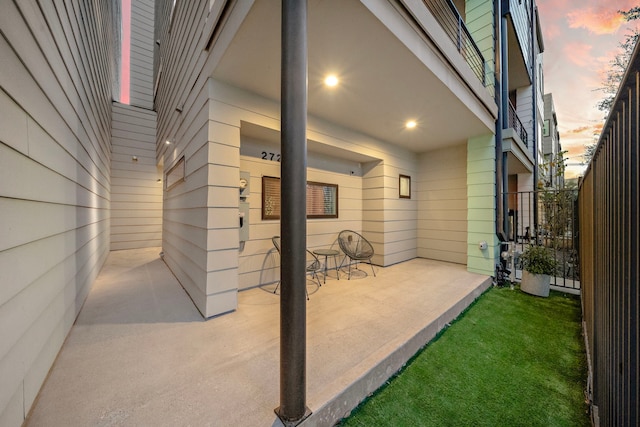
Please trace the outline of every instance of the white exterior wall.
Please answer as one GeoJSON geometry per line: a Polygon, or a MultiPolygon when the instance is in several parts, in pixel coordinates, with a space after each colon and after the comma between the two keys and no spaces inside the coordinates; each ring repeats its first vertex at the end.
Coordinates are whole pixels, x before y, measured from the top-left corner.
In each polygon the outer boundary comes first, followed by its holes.
{"type": "Polygon", "coordinates": [[[383,199],[378,201],[375,196],[368,196],[367,191],[363,191],[363,233],[371,240],[377,255],[373,257],[373,262],[383,266],[387,266],[417,257],[417,236],[418,202],[417,193],[419,189],[417,160],[416,155],[387,145],[379,155],[383,158],[383,162],[364,175],[364,188],[371,184],[375,176],[380,176],[383,183],[383,199]],[[411,176],[411,199],[399,198],[399,174],[411,176]]]}
{"type": "Polygon", "coordinates": [[[528,137],[527,150],[533,158],[534,154],[534,148],[532,143],[533,139],[534,125],[534,117],[532,99],[533,86],[526,86],[516,90],[517,103],[516,108],[516,112],[522,123],[527,133],[528,137]]]}
{"type": "MultiPolygon", "coordinates": [[[[280,176],[279,164],[246,155],[240,157],[242,140],[242,123],[247,122],[277,132],[280,128],[280,107],[278,103],[216,81],[210,80],[211,93],[209,130],[210,150],[209,165],[215,168],[216,179],[210,178],[210,191],[216,193],[216,202],[210,203],[208,231],[210,238],[207,289],[217,294],[206,294],[210,305],[225,299],[224,294],[233,292],[233,277],[239,275],[238,288],[246,288],[275,281],[278,275],[271,254],[272,247],[271,236],[279,234],[279,220],[261,220],[261,179],[263,175],[280,176]],[[238,228],[239,174],[241,170],[250,172],[250,238],[240,252],[238,228]]],[[[414,155],[399,148],[344,129],[338,129],[322,121],[310,117],[307,136],[310,140],[343,150],[350,150],[380,160],[361,165],[347,161],[329,162],[326,155],[321,159],[312,152],[308,157],[308,180],[339,184],[339,219],[310,219],[307,226],[308,234],[307,244],[310,249],[336,246],[335,241],[339,232],[344,229],[352,229],[362,233],[373,244],[376,254],[373,259],[374,264],[387,265],[416,257],[417,200],[416,195],[417,176],[414,155]],[[399,174],[412,175],[412,200],[399,199],[399,174]],[[332,166],[322,167],[323,162],[332,166]]]]}
{"type": "Polygon", "coordinates": [[[131,29],[130,52],[130,104],[148,109],[153,109],[153,63],[154,41],[154,0],[131,0],[131,29]]]}
{"type": "MultiPolygon", "coordinates": [[[[240,159],[240,170],[250,172],[250,194],[246,200],[250,205],[249,231],[250,237],[239,250],[239,288],[244,289],[279,280],[279,260],[271,240],[272,236],[280,235],[280,220],[262,220],[262,176],[280,177],[280,163],[250,156],[242,155],[240,159]]],[[[338,232],[343,229],[362,230],[362,176],[350,175],[349,171],[335,171],[309,167],[307,173],[307,180],[338,185],[338,218],[320,219],[307,219],[307,247],[311,250],[319,248],[331,248],[339,250],[337,241],[338,232]]],[[[310,163],[313,163],[313,153],[309,153],[310,163]]],[[[334,265],[331,258],[329,264],[334,265]]]]}
{"type": "MultiPolygon", "coordinates": [[[[210,79],[231,35],[241,23],[237,19],[243,15],[239,9],[251,8],[251,3],[238,2],[220,37],[208,52],[205,48],[219,15],[220,2],[180,2],[169,25],[171,2],[158,2],[156,37],[161,40],[160,48],[162,68],[155,103],[158,113],[157,154],[166,171],[183,155],[186,160],[185,180],[164,195],[163,246],[166,261],[206,318],[236,309],[238,290],[272,281],[268,274],[261,279],[257,264],[271,248],[270,238],[278,228],[273,221],[263,224],[256,206],[259,202],[260,181],[255,181],[263,171],[274,167],[242,156],[243,121],[277,132],[280,128],[280,107],[278,103],[210,79]],[[250,238],[241,251],[238,226],[239,193],[238,189],[239,173],[247,168],[251,174],[250,219],[250,238]]],[[[353,207],[361,205],[361,219],[347,219],[346,223],[353,221],[351,228],[362,232],[372,242],[376,252],[372,262],[379,265],[388,265],[417,257],[418,195],[420,190],[418,156],[403,149],[310,117],[308,125],[308,140],[366,156],[372,162],[362,165],[362,178],[340,180],[353,191],[353,207]],[[399,174],[412,176],[412,198],[407,200],[398,198],[399,174]],[[356,194],[361,185],[361,202],[356,194]]],[[[342,219],[332,224],[328,221],[310,221],[309,247],[328,246],[343,226],[342,219]]],[[[339,173],[310,165],[309,174],[324,177],[330,182],[339,173]]],[[[493,269],[473,267],[478,271],[493,273],[493,269]]],[[[489,209],[496,212],[491,198],[489,209]]],[[[494,233],[492,221],[487,232],[494,233]]],[[[456,53],[453,58],[462,61],[456,53]]]]}
{"type": "Polygon", "coordinates": [[[73,9],[58,2],[3,2],[0,24],[2,31],[0,38],[0,167],[0,335],[0,426],[21,426],[109,251],[110,217],[110,146],[112,61],[111,2],[77,2],[73,9]]]}
{"type": "Polygon", "coordinates": [[[117,250],[161,246],[162,222],[162,172],[156,165],[155,141],[156,123],[156,115],[153,111],[114,102],[113,107],[111,139],[112,147],[111,174],[112,178],[111,185],[112,198],[111,203],[111,250],[117,250]]]}
{"type": "MultiPolygon", "coordinates": [[[[544,115],[544,103],[542,81],[538,78],[536,81],[537,84],[535,92],[536,100],[536,112],[533,111],[533,104],[534,88],[532,85],[520,88],[516,91],[517,102],[516,111],[528,135],[528,150],[532,157],[538,156],[540,164],[544,161],[542,153],[543,146],[542,139],[542,130],[544,115]],[[533,145],[535,135],[536,146],[533,145]]],[[[542,54],[537,55],[538,65],[542,60],[542,54]]],[[[525,191],[532,191],[532,187],[525,191]]]]}
{"type": "Polygon", "coordinates": [[[467,264],[467,148],[465,143],[458,146],[425,153],[420,156],[418,206],[418,256],[422,257],[463,264],[467,264]]]}
{"type": "MultiPolygon", "coordinates": [[[[274,281],[275,274],[273,262],[265,269],[263,264],[272,248],[271,237],[279,233],[279,221],[261,220],[261,175],[279,176],[279,165],[247,156],[240,157],[242,121],[279,131],[279,104],[244,91],[210,80],[208,87],[211,98],[208,103],[201,99],[204,107],[187,115],[194,115],[193,125],[177,135],[165,158],[165,170],[184,154],[186,161],[185,181],[166,192],[163,243],[165,259],[206,318],[235,309],[238,290],[274,281]],[[240,169],[250,171],[250,239],[240,251],[238,224],[239,195],[238,186],[240,169]],[[209,122],[200,126],[206,110],[209,122]]],[[[344,149],[346,139],[356,152],[381,160],[380,165],[363,168],[362,176],[320,168],[309,168],[308,179],[339,184],[340,207],[341,217],[337,220],[309,220],[308,243],[309,248],[331,246],[342,229],[353,229],[362,232],[372,243],[376,252],[373,262],[383,266],[416,257],[416,200],[398,199],[399,173],[414,176],[413,191],[416,184],[414,156],[395,147],[347,131],[334,129],[321,121],[310,120],[308,136],[315,141],[344,149]]]]}
{"type": "MultiPolygon", "coordinates": [[[[223,177],[220,166],[209,164],[209,129],[208,125],[209,105],[207,88],[203,87],[199,97],[185,112],[190,118],[191,127],[186,127],[171,140],[164,163],[165,173],[184,155],[185,163],[185,180],[172,188],[164,191],[163,232],[163,241],[164,259],[203,315],[208,318],[216,313],[207,310],[208,265],[227,259],[219,253],[215,256],[208,257],[208,247],[219,247],[220,243],[213,241],[215,232],[208,229],[211,222],[225,223],[230,219],[220,211],[217,216],[209,213],[209,180],[213,185],[216,177],[223,177]]],[[[221,127],[219,132],[230,131],[230,139],[237,139],[236,145],[239,145],[239,133],[234,136],[235,130],[221,127]]],[[[232,299],[220,313],[235,309],[236,300],[234,295],[232,299]]],[[[229,200],[223,196],[215,200],[214,206],[222,207],[229,200]]],[[[237,249],[237,232],[227,240],[237,249]]],[[[231,287],[237,282],[237,278],[231,278],[231,287]]],[[[210,133],[219,133],[213,127],[210,133]]],[[[227,226],[229,227],[237,225],[235,221],[227,226]]],[[[234,182],[237,191],[237,178],[234,182]]]]}
{"type": "MultiPolygon", "coordinates": [[[[196,306],[206,318],[216,313],[207,311],[207,264],[228,259],[223,256],[209,260],[207,250],[210,239],[208,228],[209,219],[208,200],[209,177],[213,178],[208,169],[216,170],[216,166],[209,166],[209,131],[208,126],[209,108],[207,80],[212,68],[203,69],[205,65],[200,60],[207,40],[203,30],[205,24],[212,28],[215,22],[215,14],[222,2],[214,2],[214,15],[209,15],[209,2],[205,0],[184,2],[178,2],[172,17],[172,0],[158,0],[155,5],[155,39],[161,42],[155,46],[154,64],[155,84],[158,88],[154,101],[154,107],[157,112],[156,159],[162,165],[165,174],[181,157],[185,157],[185,181],[168,190],[166,188],[166,174],[163,180],[163,218],[162,241],[164,260],[190,295],[196,306]]],[[[233,310],[236,304],[235,295],[232,300],[224,302],[229,309],[222,307],[218,313],[233,310]]],[[[237,288],[237,277],[230,285],[237,288]]],[[[234,255],[237,264],[237,250],[234,255]]],[[[237,237],[230,240],[236,243],[237,237]]]]}

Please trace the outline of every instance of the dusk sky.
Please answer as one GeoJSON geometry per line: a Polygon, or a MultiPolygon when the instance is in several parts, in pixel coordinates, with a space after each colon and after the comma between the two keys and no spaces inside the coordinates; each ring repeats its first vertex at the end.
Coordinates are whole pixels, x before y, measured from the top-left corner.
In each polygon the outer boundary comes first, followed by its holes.
{"type": "Polygon", "coordinates": [[[574,0],[536,0],[539,9],[545,49],[543,57],[544,65],[544,93],[552,93],[558,120],[562,148],[569,151],[568,158],[567,177],[575,176],[584,170],[584,166],[574,165],[583,161],[580,156],[584,151],[584,146],[593,142],[599,133],[604,120],[604,113],[596,108],[596,103],[604,97],[602,92],[596,90],[602,86],[606,71],[612,58],[620,51],[619,44],[633,28],[638,28],[638,20],[626,23],[616,11],[629,9],[639,4],[640,0],[585,0],[578,2],[574,0]]]}

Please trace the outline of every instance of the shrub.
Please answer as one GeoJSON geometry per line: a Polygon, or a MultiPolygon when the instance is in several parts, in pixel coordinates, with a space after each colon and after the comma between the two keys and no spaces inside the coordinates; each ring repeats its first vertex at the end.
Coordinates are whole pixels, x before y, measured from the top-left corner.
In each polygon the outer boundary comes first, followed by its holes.
{"type": "Polygon", "coordinates": [[[544,274],[551,275],[555,273],[556,265],[556,261],[555,259],[548,249],[543,246],[536,245],[532,245],[527,247],[520,257],[523,264],[523,269],[533,274],[544,274]]]}

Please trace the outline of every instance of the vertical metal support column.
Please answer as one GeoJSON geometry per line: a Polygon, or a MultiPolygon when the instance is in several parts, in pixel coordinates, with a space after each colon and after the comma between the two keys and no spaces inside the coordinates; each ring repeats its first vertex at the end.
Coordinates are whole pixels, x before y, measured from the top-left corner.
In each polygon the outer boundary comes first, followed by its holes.
{"type": "MultiPolygon", "coordinates": [[[[501,9],[500,22],[500,56],[501,78],[501,97],[502,129],[507,129],[510,127],[509,122],[509,93],[508,89],[509,85],[508,72],[509,72],[508,61],[508,24],[506,15],[504,15],[504,9],[501,9]]],[[[502,167],[501,171],[502,177],[502,189],[501,193],[502,213],[502,229],[505,235],[508,239],[508,232],[509,228],[508,219],[508,154],[504,151],[498,154],[502,156],[502,167]]]]}
{"type": "Polygon", "coordinates": [[[501,240],[505,235],[504,224],[504,206],[502,201],[503,189],[503,177],[502,172],[506,165],[503,162],[503,149],[502,140],[503,118],[504,113],[502,105],[502,79],[501,75],[503,66],[501,50],[497,50],[502,48],[502,15],[501,0],[494,0],[494,27],[496,34],[494,38],[494,50],[496,57],[495,61],[494,80],[495,95],[496,101],[499,107],[495,127],[495,154],[496,158],[495,162],[496,166],[495,200],[496,206],[495,216],[496,232],[501,240]]]}
{"type": "Polygon", "coordinates": [[[306,186],[307,151],[306,131],[307,117],[307,0],[282,0],[281,97],[281,143],[282,147],[281,172],[281,281],[280,316],[280,406],[274,410],[285,426],[295,426],[305,419],[310,413],[306,407],[306,277],[305,267],[306,257],[306,186]]]}
{"type": "Polygon", "coordinates": [[[537,37],[536,32],[537,20],[537,16],[535,12],[535,2],[531,0],[531,46],[532,102],[533,119],[532,136],[532,142],[534,153],[533,190],[534,190],[534,228],[537,232],[539,225],[538,192],[537,192],[539,176],[538,124],[537,98],[538,96],[537,83],[537,56],[536,47],[537,37]]]}

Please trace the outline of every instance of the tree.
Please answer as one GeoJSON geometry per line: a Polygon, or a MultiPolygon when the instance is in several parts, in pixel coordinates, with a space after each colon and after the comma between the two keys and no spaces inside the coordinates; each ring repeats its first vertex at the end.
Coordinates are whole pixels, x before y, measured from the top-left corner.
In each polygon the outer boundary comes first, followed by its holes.
{"type": "MultiPolygon", "coordinates": [[[[639,31],[636,28],[626,35],[624,41],[619,44],[621,51],[610,63],[611,67],[607,73],[602,87],[597,89],[605,94],[605,98],[597,103],[597,108],[608,115],[630,59],[631,55],[640,35],[639,31]]],[[[618,10],[618,13],[622,15],[625,21],[629,22],[635,20],[640,19],[640,7],[634,7],[627,11],[618,10]]]]}
{"type": "Polygon", "coordinates": [[[584,154],[582,156],[584,160],[585,165],[586,164],[590,163],[594,155],[595,155],[595,151],[597,147],[597,142],[595,142],[591,144],[587,144],[584,146],[585,148],[584,154]]]}
{"type": "Polygon", "coordinates": [[[543,173],[542,179],[538,184],[541,222],[544,233],[545,243],[557,250],[565,247],[567,238],[566,233],[572,230],[572,224],[574,217],[574,203],[577,197],[576,184],[569,182],[565,183],[563,178],[566,166],[564,158],[565,150],[548,158],[540,166],[543,173]],[[562,185],[553,185],[557,182],[562,185]]]}
{"type": "Polygon", "coordinates": [[[567,152],[566,150],[552,155],[546,156],[544,162],[539,165],[540,173],[539,181],[537,185],[539,189],[548,188],[558,188],[563,187],[564,181],[564,176],[566,168],[565,158],[564,157],[567,152]]]}
{"type": "Polygon", "coordinates": [[[635,19],[640,19],[640,6],[637,6],[632,8],[628,11],[619,11],[620,14],[622,14],[626,21],[637,20],[635,19]]]}

